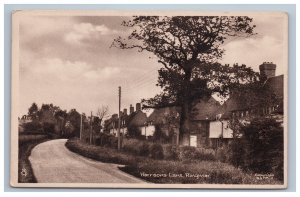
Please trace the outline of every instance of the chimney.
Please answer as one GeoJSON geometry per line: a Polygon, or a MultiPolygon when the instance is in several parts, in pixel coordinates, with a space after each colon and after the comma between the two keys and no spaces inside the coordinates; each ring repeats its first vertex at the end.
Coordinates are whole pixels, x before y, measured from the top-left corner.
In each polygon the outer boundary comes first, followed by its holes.
{"type": "Polygon", "coordinates": [[[123,114],[126,115],[127,115],[127,109],[125,107],[123,110],[123,114]]]}
{"type": "Polygon", "coordinates": [[[141,109],[141,103],[136,103],[136,111],[140,111],[141,109]]]}
{"type": "Polygon", "coordinates": [[[275,76],[276,66],[276,64],[274,64],[271,62],[265,62],[259,66],[260,72],[260,74],[264,76],[268,79],[268,78],[273,77],[275,76]]]}
{"type": "Polygon", "coordinates": [[[130,106],[130,113],[131,115],[134,111],[134,108],[131,104],[130,106]]]}

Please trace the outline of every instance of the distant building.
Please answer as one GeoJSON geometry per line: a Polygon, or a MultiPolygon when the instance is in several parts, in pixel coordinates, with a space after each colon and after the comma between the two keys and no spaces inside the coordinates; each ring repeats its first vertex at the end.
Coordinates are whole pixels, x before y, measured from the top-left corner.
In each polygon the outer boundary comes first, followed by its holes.
{"type": "Polygon", "coordinates": [[[225,124],[219,121],[218,115],[222,107],[219,102],[212,97],[204,98],[195,102],[192,109],[191,116],[190,133],[189,138],[183,141],[184,145],[188,145],[196,147],[205,147],[210,146],[214,143],[214,139],[220,138],[224,133],[224,131],[222,135],[222,129],[219,125],[225,124]]]}
{"type": "Polygon", "coordinates": [[[146,131],[149,136],[153,136],[155,132],[156,129],[160,130],[160,132],[162,132],[164,136],[171,138],[172,138],[171,141],[174,145],[177,142],[179,133],[179,127],[180,113],[180,109],[181,108],[173,106],[175,107],[167,107],[155,109],[154,110],[150,115],[147,120],[147,126],[146,131]]]}
{"type": "Polygon", "coordinates": [[[249,91],[247,95],[242,94],[239,92],[234,92],[230,97],[222,106],[218,115],[218,120],[209,122],[211,126],[210,131],[210,138],[214,138],[217,140],[212,140],[211,146],[216,146],[220,143],[228,142],[229,138],[233,138],[233,131],[229,128],[228,124],[230,120],[234,119],[238,119],[242,121],[248,121],[254,117],[258,117],[269,116],[275,118],[279,122],[283,123],[283,95],[284,77],[283,75],[275,76],[276,66],[275,64],[268,62],[264,62],[260,67],[260,75],[264,77],[265,81],[262,88],[263,92],[259,94],[257,93],[261,90],[253,91],[249,91]],[[265,94],[265,97],[277,97],[276,102],[267,103],[265,102],[262,103],[262,99],[256,99],[261,96],[265,94]],[[219,139],[216,138],[220,135],[219,139]]]}
{"type": "MultiPolygon", "coordinates": [[[[147,123],[147,115],[142,111],[140,102],[139,104],[138,102],[136,105],[136,109],[134,112],[134,108],[131,104],[130,107],[130,111],[128,115],[127,113],[127,109],[124,109],[123,112],[120,112],[121,116],[120,117],[121,122],[120,126],[120,132],[123,136],[128,134],[128,129],[134,127],[138,128],[142,134],[140,135],[144,135],[143,129],[144,130],[147,123]]],[[[111,118],[105,121],[105,131],[113,135],[117,135],[118,129],[118,123],[119,119],[118,114],[114,114],[111,118]]]]}
{"type": "Polygon", "coordinates": [[[275,76],[276,66],[275,64],[268,62],[264,62],[260,67],[260,75],[265,76],[265,80],[262,90],[266,91],[265,94],[258,95],[258,92],[254,91],[251,92],[247,95],[242,95],[237,92],[233,93],[231,97],[224,103],[224,115],[223,119],[226,118],[245,118],[254,116],[277,115],[283,117],[283,99],[284,95],[283,91],[284,81],[284,75],[275,76]],[[266,97],[277,97],[277,102],[267,103],[265,102],[261,103],[262,100],[254,99],[262,95],[266,97]],[[254,98],[252,99],[246,98],[247,97],[254,98]]]}

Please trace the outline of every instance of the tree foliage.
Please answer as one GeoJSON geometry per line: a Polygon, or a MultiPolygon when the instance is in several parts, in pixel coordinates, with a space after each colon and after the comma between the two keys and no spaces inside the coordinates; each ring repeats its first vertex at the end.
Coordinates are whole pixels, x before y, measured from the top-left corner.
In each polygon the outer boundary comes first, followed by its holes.
{"type": "Polygon", "coordinates": [[[36,103],[32,103],[31,107],[28,109],[28,114],[34,121],[36,119],[38,114],[38,109],[39,111],[37,104],[36,103]]]}
{"type": "Polygon", "coordinates": [[[226,65],[222,65],[216,62],[223,56],[225,50],[221,47],[228,37],[250,36],[255,34],[254,31],[255,25],[252,24],[252,18],[245,16],[175,16],[171,17],[165,16],[135,16],[132,20],[124,21],[122,25],[134,29],[126,39],[120,37],[116,38],[112,45],[122,49],[130,49],[137,48],[139,52],[146,51],[154,54],[163,67],[159,71],[158,85],[163,89],[162,93],[157,95],[153,98],[143,100],[144,107],[162,107],[175,105],[181,107],[180,134],[189,133],[189,112],[191,108],[191,101],[197,98],[201,98],[215,94],[222,96],[227,96],[232,88],[236,86],[258,80],[258,74],[244,65],[240,65],[236,64],[232,66],[226,65]]]}
{"type": "Polygon", "coordinates": [[[253,118],[249,124],[241,124],[239,125],[241,136],[234,138],[231,144],[231,149],[230,153],[231,157],[231,161],[234,165],[242,168],[246,170],[250,170],[259,173],[274,173],[276,178],[283,181],[283,160],[284,162],[283,153],[283,142],[284,138],[283,131],[283,127],[274,118],[268,117],[261,117],[259,118],[253,118]]]}

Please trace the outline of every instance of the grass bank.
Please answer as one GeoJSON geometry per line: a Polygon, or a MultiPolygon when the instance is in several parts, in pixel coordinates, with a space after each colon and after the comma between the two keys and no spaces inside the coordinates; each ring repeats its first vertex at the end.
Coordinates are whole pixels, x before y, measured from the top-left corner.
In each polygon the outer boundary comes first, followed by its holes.
{"type": "Polygon", "coordinates": [[[123,164],[126,166],[120,168],[121,170],[146,181],[156,183],[197,183],[220,184],[283,184],[271,178],[260,179],[252,173],[246,173],[226,163],[222,163],[217,161],[202,161],[190,160],[186,161],[166,160],[158,160],[140,156],[136,156],[127,152],[120,152],[112,148],[90,145],[84,143],[77,139],[67,140],[66,146],[68,149],[83,156],[99,161],[112,163],[123,164]]]}
{"type": "Polygon", "coordinates": [[[20,134],[19,137],[19,145],[18,166],[18,182],[21,183],[35,183],[37,182],[32,169],[29,159],[28,159],[31,153],[31,150],[37,145],[41,143],[49,140],[49,136],[44,134],[20,134]]]}

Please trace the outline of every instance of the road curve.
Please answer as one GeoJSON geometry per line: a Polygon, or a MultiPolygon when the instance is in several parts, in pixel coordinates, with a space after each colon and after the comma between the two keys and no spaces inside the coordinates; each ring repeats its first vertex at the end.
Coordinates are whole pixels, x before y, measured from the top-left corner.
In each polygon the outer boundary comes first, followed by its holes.
{"type": "Polygon", "coordinates": [[[42,143],[34,147],[29,158],[31,163],[34,174],[36,178],[38,183],[143,183],[143,181],[125,173],[121,171],[117,168],[117,164],[104,163],[89,159],[81,156],[77,154],[70,151],[65,147],[66,139],[61,139],[57,140],[53,140],[42,143]]]}

